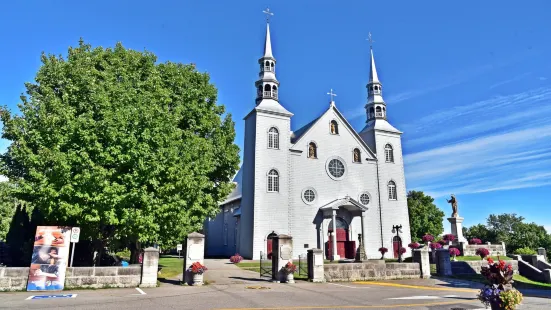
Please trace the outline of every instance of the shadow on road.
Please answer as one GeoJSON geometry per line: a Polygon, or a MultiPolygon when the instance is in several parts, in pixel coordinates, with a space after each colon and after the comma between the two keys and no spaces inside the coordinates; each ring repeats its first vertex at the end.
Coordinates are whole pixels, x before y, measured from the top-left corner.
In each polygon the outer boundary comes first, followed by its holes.
{"type": "Polygon", "coordinates": [[[267,282],[270,280],[266,278],[265,279],[259,278],[249,278],[241,277],[231,276],[228,278],[242,280],[246,281],[263,282],[267,282]]]}

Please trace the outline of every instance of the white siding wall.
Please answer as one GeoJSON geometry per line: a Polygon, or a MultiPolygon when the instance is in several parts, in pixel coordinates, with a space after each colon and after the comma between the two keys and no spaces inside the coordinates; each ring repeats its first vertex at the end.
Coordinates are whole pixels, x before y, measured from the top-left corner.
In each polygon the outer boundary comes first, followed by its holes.
{"type": "Polygon", "coordinates": [[[238,251],[243,258],[252,259],[253,255],[253,226],[255,217],[253,208],[255,195],[255,166],[256,130],[256,114],[252,113],[245,119],[245,137],[242,169],[243,169],[242,181],[241,218],[239,240],[238,244],[239,246],[238,251]]]}
{"type": "Polygon", "coordinates": [[[411,256],[410,250],[407,246],[411,241],[409,218],[407,203],[407,198],[403,160],[401,141],[400,135],[380,132],[375,132],[376,147],[379,158],[379,168],[382,206],[383,228],[383,232],[384,246],[388,248],[389,252],[385,257],[392,257],[392,237],[393,239],[392,228],[393,225],[402,225],[403,234],[401,234],[403,246],[407,249],[405,256],[411,256]],[[394,153],[394,163],[386,163],[385,159],[384,148],[388,142],[392,145],[394,153]],[[392,180],[396,183],[397,191],[397,201],[389,200],[387,185],[392,180]]]}
{"type": "MultiPolygon", "coordinates": [[[[306,253],[305,244],[310,248],[318,247],[318,237],[314,221],[320,207],[336,199],[343,198],[347,195],[359,201],[359,195],[365,191],[369,192],[371,200],[365,215],[365,232],[366,252],[370,258],[379,258],[380,256],[377,251],[381,244],[378,207],[376,164],[372,161],[366,161],[366,157],[371,157],[360,143],[338,118],[332,110],[331,113],[326,113],[292,149],[304,151],[298,155],[291,155],[291,167],[289,207],[290,211],[290,232],[293,238],[295,256],[306,253]],[[334,180],[327,175],[326,166],[327,160],[334,156],[341,157],[346,166],[346,176],[341,180],[334,180]],[[302,199],[302,191],[307,187],[313,187],[317,195],[315,202],[311,205],[306,204],[302,199]],[[317,159],[307,159],[308,144],[312,141],[317,144],[317,159]],[[339,122],[339,135],[330,135],[330,122],[333,118],[339,122]],[[353,163],[353,150],[356,146],[362,150],[362,163],[353,163]]],[[[352,240],[357,240],[357,234],[361,232],[361,218],[355,217],[350,227],[352,231],[352,240]]],[[[327,241],[327,230],[330,220],[326,220],[322,242],[327,241]]],[[[321,244],[322,250],[325,244],[321,244]]]]}
{"type": "Polygon", "coordinates": [[[289,232],[288,201],[289,179],[289,158],[288,153],[290,137],[290,118],[263,113],[258,112],[256,119],[256,141],[254,189],[254,220],[253,229],[254,239],[252,249],[252,255],[253,259],[259,259],[260,255],[260,251],[266,252],[266,239],[267,235],[274,231],[278,234],[286,234],[289,232]],[[275,193],[267,193],[267,174],[272,169],[276,169],[279,173],[279,192],[275,193]],[[268,130],[272,127],[276,127],[279,132],[279,149],[268,149],[268,130]]]}

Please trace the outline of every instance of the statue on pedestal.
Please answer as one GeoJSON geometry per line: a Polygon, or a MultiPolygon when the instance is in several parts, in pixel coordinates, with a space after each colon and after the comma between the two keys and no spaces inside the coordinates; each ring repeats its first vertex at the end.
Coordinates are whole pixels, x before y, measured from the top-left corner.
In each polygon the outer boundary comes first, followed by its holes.
{"type": "Polygon", "coordinates": [[[446,199],[446,201],[452,205],[452,217],[456,218],[457,216],[458,218],[458,208],[457,201],[453,193],[450,200],[446,199]]]}

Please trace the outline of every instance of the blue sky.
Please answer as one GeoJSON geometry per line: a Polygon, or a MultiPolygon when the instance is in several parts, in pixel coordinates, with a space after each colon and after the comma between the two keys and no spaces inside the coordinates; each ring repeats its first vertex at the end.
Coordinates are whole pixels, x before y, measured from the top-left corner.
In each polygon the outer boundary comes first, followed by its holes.
{"type": "MultiPolygon", "coordinates": [[[[362,129],[365,119],[366,85],[369,71],[367,33],[373,33],[375,56],[391,123],[404,132],[403,141],[407,189],[422,190],[435,197],[437,205],[449,215],[451,209],[444,198],[454,192],[458,198],[460,215],[464,217],[467,226],[481,222],[491,213],[514,212],[551,229],[551,209],[546,195],[551,189],[551,43],[549,39],[551,1],[536,0],[522,6],[518,1],[464,1],[453,3],[438,1],[331,1],[326,0],[276,1],[87,1],[7,1],[0,12],[0,104],[15,108],[26,81],[31,81],[40,64],[40,52],[66,55],[67,47],[77,45],[80,37],[94,46],[110,47],[120,40],[126,48],[151,51],[159,57],[159,61],[194,62],[200,71],[208,72],[219,91],[219,103],[224,104],[236,122],[237,144],[243,145],[243,117],[253,108],[258,67],[257,60],[262,53],[266,19],[261,11],[267,6],[275,13],[271,23],[273,50],[278,64],[277,73],[281,86],[279,96],[283,105],[295,114],[292,120],[293,130],[301,127],[326,109],[329,99],[326,94],[331,88],[337,93],[336,104],[356,129],[362,129]]],[[[4,150],[8,142],[0,141],[0,150],[4,150]]]]}

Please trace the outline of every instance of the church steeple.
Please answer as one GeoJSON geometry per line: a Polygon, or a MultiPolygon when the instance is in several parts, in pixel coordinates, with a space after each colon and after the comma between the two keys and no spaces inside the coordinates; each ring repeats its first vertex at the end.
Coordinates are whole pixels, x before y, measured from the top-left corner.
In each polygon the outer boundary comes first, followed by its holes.
{"type": "Polygon", "coordinates": [[[366,86],[368,93],[367,103],[365,107],[367,114],[367,123],[375,119],[386,119],[386,104],[384,101],[382,94],[382,85],[379,80],[377,72],[375,63],[373,50],[372,45],[373,41],[371,37],[371,33],[369,33],[370,49],[370,56],[371,64],[370,71],[369,80],[366,86]]]}
{"type": "Polygon", "coordinates": [[[264,48],[264,54],[258,61],[260,66],[259,79],[254,83],[257,90],[257,96],[256,101],[257,105],[264,99],[270,99],[278,101],[278,95],[279,83],[276,78],[275,71],[276,60],[273,56],[272,51],[269,21],[269,17],[274,14],[268,9],[263,11],[267,16],[266,34],[264,48]]]}

